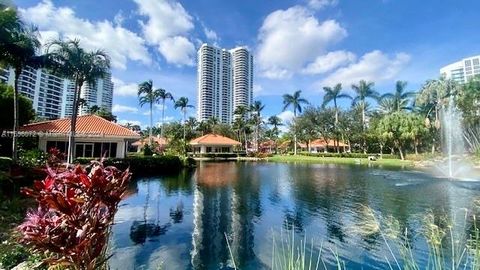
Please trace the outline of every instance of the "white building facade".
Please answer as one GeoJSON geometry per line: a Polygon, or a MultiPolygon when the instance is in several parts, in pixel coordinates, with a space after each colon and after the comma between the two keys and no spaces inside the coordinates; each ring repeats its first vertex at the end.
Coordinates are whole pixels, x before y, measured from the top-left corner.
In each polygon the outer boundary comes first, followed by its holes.
{"type": "Polygon", "coordinates": [[[451,79],[457,82],[462,84],[467,82],[475,76],[480,75],[480,55],[469,57],[448,65],[440,69],[440,74],[446,78],[451,79]]]}
{"type": "Polygon", "coordinates": [[[198,51],[197,82],[198,97],[197,112],[197,119],[200,121],[205,121],[213,117],[217,118],[220,122],[230,124],[233,120],[233,112],[237,106],[250,106],[253,99],[253,57],[246,48],[241,47],[230,50],[223,49],[213,46],[207,44],[203,44],[198,51]]]}
{"type": "MultiPolygon", "coordinates": [[[[35,69],[27,66],[22,72],[19,78],[19,93],[31,100],[34,109],[38,117],[48,119],[56,119],[61,116],[62,106],[62,98],[67,86],[67,81],[62,78],[51,74],[43,69],[35,69]]],[[[11,69],[6,72],[4,70],[2,81],[5,80],[7,84],[14,86],[15,80],[15,74],[13,69],[11,69]]]]}

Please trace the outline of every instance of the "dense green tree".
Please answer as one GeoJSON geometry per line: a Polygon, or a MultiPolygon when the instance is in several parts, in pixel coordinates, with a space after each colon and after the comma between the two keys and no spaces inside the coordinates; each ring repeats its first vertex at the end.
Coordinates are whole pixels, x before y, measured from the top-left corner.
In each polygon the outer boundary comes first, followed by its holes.
{"type": "Polygon", "coordinates": [[[392,140],[392,141],[399,152],[402,160],[406,159],[405,158],[405,145],[410,141],[414,140],[416,135],[419,135],[419,131],[415,131],[415,127],[419,125],[417,119],[414,114],[403,112],[396,112],[382,118],[378,124],[379,132],[380,136],[384,139],[392,140]]]}
{"type": "MultiPolygon", "coordinates": [[[[283,97],[283,111],[287,110],[287,108],[291,107],[293,108],[294,120],[296,120],[297,116],[297,113],[302,113],[302,104],[308,104],[307,100],[301,97],[301,90],[296,90],[293,95],[288,94],[284,94],[283,97]]],[[[295,125],[295,121],[293,121],[293,126],[294,148],[294,155],[298,154],[297,153],[297,138],[295,125]]]]}
{"type": "Polygon", "coordinates": [[[87,51],[82,48],[79,40],[57,40],[50,43],[48,46],[47,54],[54,63],[56,63],[52,69],[53,73],[73,81],[75,85],[74,91],[72,117],[71,117],[69,141],[69,147],[67,157],[67,162],[70,163],[73,161],[75,150],[75,135],[81,88],[84,84],[95,85],[97,78],[102,78],[109,72],[110,66],[110,58],[103,50],[87,51]]]}
{"type": "Polygon", "coordinates": [[[249,110],[251,114],[251,117],[252,123],[254,127],[255,143],[256,150],[258,153],[259,147],[259,140],[260,126],[262,123],[261,112],[265,107],[266,106],[262,104],[262,102],[257,100],[252,104],[249,110]]]}
{"type": "MultiPolygon", "coordinates": [[[[13,87],[0,83],[0,108],[2,108],[2,112],[0,115],[0,136],[4,130],[9,130],[12,128],[14,119],[12,116],[14,113],[14,91],[13,87]]],[[[19,94],[18,103],[19,111],[23,112],[19,116],[19,125],[24,125],[35,119],[35,111],[33,110],[32,103],[29,99],[19,94]]]]}
{"type": "Polygon", "coordinates": [[[243,144],[245,149],[246,150],[248,146],[247,131],[248,129],[247,116],[249,112],[248,108],[244,106],[238,106],[234,111],[234,116],[233,127],[237,132],[239,140],[241,143],[243,140],[243,144]],[[243,139],[242,141],[242,137],[243,135],[243,139]]]}
{"type": "Polygon", "coordinates": [[[108,111],[104,108],[100,108],[99,110],[94,113],[94,114],[99,116],[109,121],[113,122],[117,122],[117,116],[113,115],[110,111],[108,111]]]}
{"type": "Polygon", "coordinates": [[[14,84],[13,107],[14,107],[13,118],[13,128],[12,155],[13,161],[16,162],[17,158],[18,131],[20,114],[19,105],[19,79],[22,72],[27,66],[37,67],[44,65],[46,57],[42,56],[37,56],[37,52],[40,47],[40,43],[38,39],[38,32],[36,28],[27,26],[20,20],[15,10],[9,7],[2,5],[0,9],[0,67],[12,67],[15,75],[14,84]]]}

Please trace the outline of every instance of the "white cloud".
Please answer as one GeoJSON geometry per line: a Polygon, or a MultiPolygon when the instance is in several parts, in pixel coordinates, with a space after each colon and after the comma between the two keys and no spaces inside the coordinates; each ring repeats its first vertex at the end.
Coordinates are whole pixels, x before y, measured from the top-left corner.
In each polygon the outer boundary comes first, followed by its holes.
{"type": "Polygon", "coordinates": [[[116,104],[114,104],[112,108],[112,112],[115,113],[120,113],[125,112],[134,113],[138,112],[138,108],[124,105],[116,104]]]}
{"type": "Polygon", "coordinates": [[[98,49],[106,49],[112,60],[112,66],[121,69],[126,69],[127,60],[139,61],[145,64],[150,64],[151,62],[144,40],[135,33],[111,22],[106,20],[102,21],[92,21],[77,17],[74,10],[68,7],[56,7],[51,0],[44,0],[35,6],[24,9],[19,9],[21,15],[25,20],[38,26],[44,42],[56,37],[68,38],[72,39],[77,38],[81,40],[81,45],[87,49],[91,50],[98,49]]]}
{"type": "Polygon", "coordinates": [[[262,86],[258,84],[254,84],[253,87],[253,92],[255,96],[257,96],[264,90],[262,86]]]}
{"type": "Polygon", "coordinates": [[[405,53],[398,53],[392,56],[389,56],[378,50],[377,50],[364,54],[357,63],[353,63],[343,68],[339,68],[320,82],[320,86],[332,85],[337,83],[341,83],[346,86],[351,84],[356,83],[360,80],[364,80],[378,82],[392,79],[410,62],[410,56],[405,53]]]}
{"type": "Polygon", "coordinates": [[[308,6],[313,9],[317,9],[316,10],[324,8],[324,7],[336,5],[338,2],[338,0],[308,0],[308,6]]]}
{"type": "Polygon", "coordinates": [[[113,92],[114,96],[133,96],[131,97],[137,96],[138,90],[138,84],[134,83],[126,83],[119,79],[112,76],[112,80],[114,84],[114,90],[113,92]]]}
{"type": "Polygon", "coordinates": [[[216,32],[211,29],[207,28],[204,24],[203,27],[203,29],[204,33],[207,38],[208,39],[212,41],[216,41],[218,40],[218,36],[216,32]]]}
{"type": "Polygon", "coordinates": [[[300,6],[295,6],[285,10],[277,10],[268,15],[264,21],[259,31],[258,37],[259,43],[257,50],[257,62],[258,60],[261,75],[266,77],[275,79],[288,78],[294,73],[302,69],[306,63],[314,61],[320,55],[324,54],[327,47],[343,39],[347,36],[347,32],[336,20],[329,20],[321,22],[317,20],[311,12],[305,8],[300,6]]]}
{"type": "MultiPolygon", "coordinates": [[[[155,109],[162,110],[163,106],[162,104],[155,104],[154,106],[157,108],[155,109]]],[[[167,104],[166,106],[165,104],[164,109],[167,110],[168,108],[167,104]]]]}
{"type": "Polygon", "coordinates": [[[280,118],[283,125],[279,127],[280,131],[284,132],[288,131],[288,127],[294,118],[294,114],[292,111],[288,110],[285,110],[276,116],[280,118]]]}
{"type": "Polygon", "coordinates": [[[161,1],[153,0],[133,0],[138,4],[140,14],[148,18],[146,21],[141,20],[140,23],[145,38],[149,44],[157,46],[159,51],[165,58],[167,62],[178,65],[193,65],[194,61],[195,49],[193,43],[185,36],[194,28],[193,19],[183,7],[180,3],[172,0],[161,1]]]}
{"type": "Polygon", "coordinates": [[[169,63],[180,65],[187,65],[192,66],[194,65],[193,56],[195,52],[195,48],[193,44],[186,38],[182,36],[176,36],[171,38],[168,38],[160,42],[159,46],[159,50],[168,62],[169,63]]]}
{"type": "Polygon", "coordinates": [[[133,125],[138,125],[142,127],[143,126],[141,122],[137,120],[131,120],[121,119],[116,122],[121,125],[127,125],[125,124],[129,123],[133,125]]]}
{"type": "Polygon", "coordinates": [[[317,57],[315,61],[311,63],[305,68],[302,71],[302,73],[307,74],[320,74],[328,72],[333,70],[339,67],[347,65],[356,61],[356,57],[353,53],[346,51],[340,50],[342,51],[336,51],[330,52],[324,55],[317,57]]]}

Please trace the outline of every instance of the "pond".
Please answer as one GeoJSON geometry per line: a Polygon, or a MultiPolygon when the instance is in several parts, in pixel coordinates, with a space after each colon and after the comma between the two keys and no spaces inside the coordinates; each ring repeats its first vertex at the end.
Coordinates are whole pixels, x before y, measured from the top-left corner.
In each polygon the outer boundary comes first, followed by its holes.
{"type": "MultiPolygon", "coordinates": [[[[378,234],[366,236],[358,233],[358,225],[364,217],[365,206],[374,210],[379,217],[391,216],[397,220],[401,231],[407,229],[410,235],[418,235],[421,228],[421,219],[428,210],[438,216],[463,217],[462,209],[471,208],[474,201],[480,197],[480,182],[460,182],[437,179],[424,172],[361,166],[254,162],[202,162],[194,171],[182,171],[179,175],[144,178],[133,180],[126,197],[121,203],[113,228],[111,247],[114,256],[110,259],[110,269],[161,269],[202,269],[231,269],[233,256],[236,265],[243,269],[269,269],[272,262],[272,247],[281,234],[290,235],[294,232],[297,239],[306,237],[309,251],[313,239],[313,251],[318,252],[323,245],[322,257],[327,265],[334,265],[335,257],[330,250],[335,250],[348,269],[388,269],[386,258],[391,258],[383,238],[378,234]]],[[[425,240],[414,238],[409,241],[419,262],[425,266],[428,256],[425,240]]],[[[453,228],[461,233],[463,229],[453,228]]]]}

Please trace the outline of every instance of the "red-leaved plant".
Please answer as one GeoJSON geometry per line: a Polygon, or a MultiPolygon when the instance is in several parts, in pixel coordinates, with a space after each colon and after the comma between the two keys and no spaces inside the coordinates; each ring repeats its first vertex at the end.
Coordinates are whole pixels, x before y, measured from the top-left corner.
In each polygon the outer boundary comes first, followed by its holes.
{"type": "Polygon", "coordinates": [[[114,167],[104,167],[101,162],[92,163],[92,168],[88,174],[86,170],[80,166],[59,173],[47,167],[48,176],[42,181],[35,181],[33,188],[23,188],[22,193],[35,198],[38,203],[38,208],[29,212],[24,222],[18,228],[22,235],[22,242],[37,251],[47,255],[46,263],[50,265],[62,265],[72,269],[82,269],[91,270],[105,267],[107,258],[106,251],[110,227],[112,223],[120,201],[127,187],[131,175],[128,170],[122,172],[114,167]]]}

